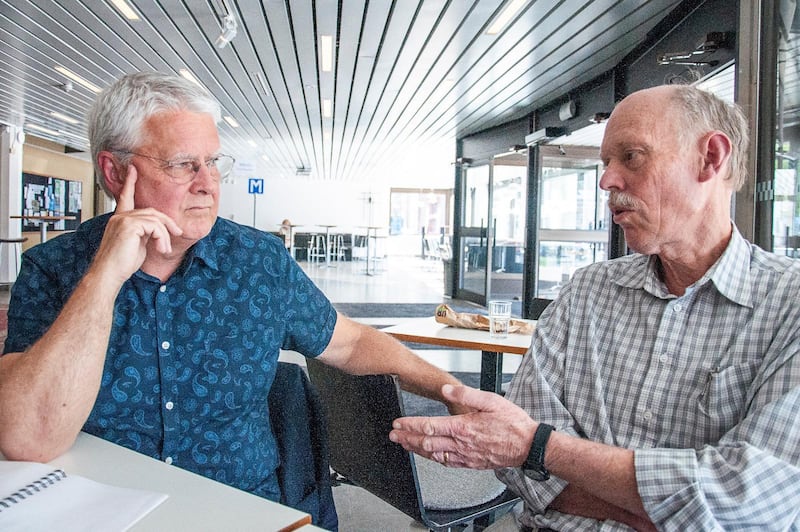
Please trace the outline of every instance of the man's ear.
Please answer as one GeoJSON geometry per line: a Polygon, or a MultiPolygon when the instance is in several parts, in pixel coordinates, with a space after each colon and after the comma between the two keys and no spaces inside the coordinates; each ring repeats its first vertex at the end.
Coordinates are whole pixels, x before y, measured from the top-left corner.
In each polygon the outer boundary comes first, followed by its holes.
{"type": "Polygon", "coordinates": [[[98,165],[100,169],[105,186],[115,197],[118,197],[122,189],[127,172],[112,153],[107,151],[102,151],[97,154],[98,165]]]}
{"type": "Polygon", "coordinates": [[[705,135],[700,142],[700,148],[703,155],[703,166],[700,172],[700,180],[705,181],[709,180],[723,172],[724,174],[723,179],[727,178],[731,170],[729,162],[731,154],[731,142],[727,135],[719,131],[714,131],[705,135]]]}

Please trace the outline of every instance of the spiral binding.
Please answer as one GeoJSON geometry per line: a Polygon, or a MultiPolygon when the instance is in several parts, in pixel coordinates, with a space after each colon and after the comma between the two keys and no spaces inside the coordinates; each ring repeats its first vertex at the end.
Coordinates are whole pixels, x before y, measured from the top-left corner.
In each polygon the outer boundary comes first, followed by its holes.
{"type": "Polygon", "coordinates": [[[0,513],[27,498],[45,489],[66,477],[66,473],[62,469],[58,469],[36,480],[12,494],[0,500],[0,513]]]}

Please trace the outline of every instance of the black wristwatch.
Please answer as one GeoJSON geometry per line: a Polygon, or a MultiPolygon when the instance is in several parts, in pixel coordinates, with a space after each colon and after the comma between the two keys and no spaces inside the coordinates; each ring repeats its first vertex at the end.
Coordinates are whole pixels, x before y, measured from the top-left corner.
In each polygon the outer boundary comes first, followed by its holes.
{"type": "Polygon", "coordinates": [[[545,448],[552,431],[557,430],[550,424],[540,423],[536,430],[530,450],[527,457],[522,466],[522,470],[527,477],[539,481],[544,481],[550,479],[550,474],[544,465],[545,448]]]}

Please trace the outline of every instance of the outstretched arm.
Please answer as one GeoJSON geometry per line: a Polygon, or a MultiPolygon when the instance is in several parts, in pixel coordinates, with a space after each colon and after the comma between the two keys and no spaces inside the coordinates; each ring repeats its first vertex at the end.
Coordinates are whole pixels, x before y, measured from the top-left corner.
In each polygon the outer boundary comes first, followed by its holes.
{"type": "MultiPolygon", "coordinates": [[[[505,467],[520,467],[527,457],[538,423],[531,419],[525,411],[499,395],[462,386],[444,386],[442,393],[446,400],[474,411],[464,415],[445,417],[409,417],[396,420],[389,438],[409,450],[451,466],[481,469],[497,469],[505,467]]],[[[551,473],[569,482],[569,486],[551,505],[552,509],[599,519],[613,519],[645,529],[649,522],[637,490],[632,451],[592,442],[556,431],[552,433],[546,449],[545,464],[551,473]]]]}
{"type": "Polygon", "coordinates": [[[321,361],[352,374],[397,374],[404,389],[420,395],[444,402],[452,413],[462,413],[468,411],[442,397],[441,391],[443,384],[461,385],[455,377],[423,360],[391,336],[374,328],[354,321],[342,315],[338,315],[332,339],[326,349],[319,357],[321,361]]]}

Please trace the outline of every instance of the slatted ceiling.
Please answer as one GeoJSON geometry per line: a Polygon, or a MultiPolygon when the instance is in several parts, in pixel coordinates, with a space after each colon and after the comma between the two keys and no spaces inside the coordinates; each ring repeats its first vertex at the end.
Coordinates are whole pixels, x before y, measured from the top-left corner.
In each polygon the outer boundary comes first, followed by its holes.
{"type": "MultiPolygon", "coordinates": [[[[387,151],[408,138],[421,142],[431,138],[426,123],[412,129],[408,125],[430,121],[432,112],[440,108],[449,118],[449,135],[454,133],[455,117],[452,111],[453,102],[448,100],[448,92],[454,90],[454,83],[446,81],[460,75],[457,63],[466,64],[466,52],[470,51],[502,4],[501,1],[480,0],[475,2],[451,2],[445,5],[445,10],[437,20],[437,24],[432,31],[423,27],[426,39],[418,39],[423,48],[417,52],[417,61],[415,65],[419,81],[404,87],[403,99],[395,108],[395,113],[381,123],[382,128],[376,138],[387,138],[381,147],[365,152],[365,166],[370,166],[384,157],[387,151]]],[[[469,66],[463,70],[470,71],[469,66]]]]}
{"type": "MultiPolygon", "coordinates": [[[[509,45],[508,49],[525,50],[523,43],[535,43],[525,55],[521,54],[513,69],[508,71],[513,75],[524,69],[509,86],[492,95],[489,91],[484,91],[483,96],[491,99],[482,110],[495,117],[487,121],[486,114],[478,114],[482,109],[473,103],[473,117],[462,117],[461,124],[468,131],[483,124],[496,125],[507,119],[507,115],[496,110],[497,104],[514,111],[508,102],[522,102],[529,104],[549,93],[561,94],[609,69],[646,35],[649,26],[643,26],[647,21],[623,17],[623,13],[613,13],[613,18],[608,12],[598,19],[596,13],[585,9],[577,12],[552,12],[542,19],[551,23],[531,24],[531,32],[521,41],[509,45]],[[590,29],[597,26],[606,29],[598,35],[590,29]],[[557,16],[559,24],[552,24],[557,16]]],[[[591,5],[599,8],[600,1],[591,5]]],[[[536,18],[536,14],[526,13],[536,18]]]]}
{"type": "Polygon", "coordinates": [[[677,0],[609,0],[548,2],[531,0],[501,34],[489,37],[484,31],[505,5],[503,0],[230,0],[238,25],[237,36],[222,50],[214,46],[225,10],[221,0],[135,0],[131,2],[143,20],[129,22],[108,3],[95,0],[0,0],[0,121],[19,125],[27,121],[68,133],[64,138],[28,132],[86,150],[85,123],[74,126],[49,117],[53,109],[82,120],[95,95],[77,84],[69,94],[55,87],[66,79],[52,69],[58,63],[103,88],[124,72],[155,70],[173,72],[188,68],[242,126],[219,125],[223,149],[254,165],[260,175],[293,178],[297,167],[312,167],[312,179],[365,180],[383,173],[383,164],[394,165],[415,146],[440,145],[445,138],[454,151],[454,138],[521,117],[611,67],[641,40],[657,21],[677,4],[677,0]],[[318,53],[320,33],[335,36],[334,72],[321,72],[318,53]],[[322,99],[332,100],[333,118],[322,117],[322,99]]]}
{"type": "MultiPolygon", "coordinates": [[[[240,8],[243,12],[261,14],[249,17],[248,24],[240,29],[246,37],[253,53],[249,54],[242,53],[241,58],[245,69],[252,75],[257,72],[262,72],[266,92],[260,81],[255,83],[258,97],[266,109],[263,115],[267,120],[267,133],[271,139],[284,137],[285,142],[279,143],[268,141],[259,144],[271,147],[270,157],[273,162],[282,161],[287,167],[296,166],[296,157],[291,156],[302,146],[303,139],[297,126],[297,118],[293,112],[293,107],[285,73],[281,70],[277,53],[282,50],[293,50],[292,40],[286,19],[286,13],[282,3],[271,2],[262,4],[256,0],[249,0],[246,4],[239,2],[240,8]],[[283,23],[275,23],[267,19],[267,12],[272,17],[281,17],[283,23]],[[288,43],[279,47],[278,42],[288,43]],[[281,30],[285,30],[285,35],[281,35],[281,30]]],[[[296,70],[290,68],[290,74],[296,70]]]]}

